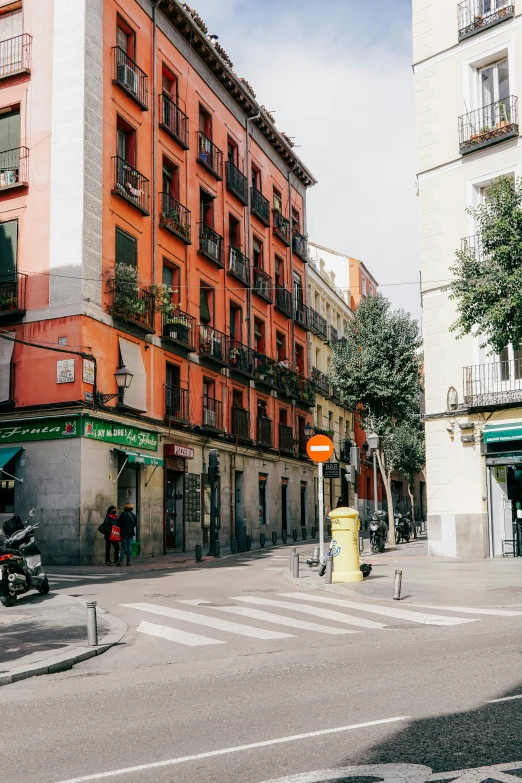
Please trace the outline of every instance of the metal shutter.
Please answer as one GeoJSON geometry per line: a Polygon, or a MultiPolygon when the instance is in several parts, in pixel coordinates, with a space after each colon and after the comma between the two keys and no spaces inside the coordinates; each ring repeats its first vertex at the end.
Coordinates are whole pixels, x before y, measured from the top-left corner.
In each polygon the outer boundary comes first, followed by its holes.
{"type": "Polygon", "coordinates": [[[9,276],[13,277],[16,271],[17,265],[18,222],[17,220],[0,222],[0,277],[5,283],[5,277],[9,276]]]}
{"type": "Polygon", "coordinates": [[[137,266],[137,239],[117,228],[116,227],[116,254],[115,259],[117,264],[121,263],[133,266],[137,266]]]}
{"type": "Polygon", "coordinates": [[[18,109],[5,114],[0,115],[0,153],[20,147],[20,110],[18,109]]]}
{"type": "Polygon", "coordinates": [[[14,346],[14,342],[9,339],[4,339],[0,338],[0,402],[6,402],[11,400],[11,363],[14,346]]]}

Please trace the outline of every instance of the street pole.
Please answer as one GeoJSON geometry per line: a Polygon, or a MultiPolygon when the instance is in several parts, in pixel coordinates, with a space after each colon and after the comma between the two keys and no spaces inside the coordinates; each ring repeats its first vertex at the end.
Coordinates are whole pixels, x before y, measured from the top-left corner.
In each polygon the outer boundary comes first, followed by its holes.
{"type": "Polygon", "coordinates": [[[318,462],[318,490],[319,534],[320,556],[320,562],[323,563],[325,558],[324,537],[324,498],[323,475],[323,462],[318,462]]]}
{"type": "Polygon", "coordinates": [[[374,494],[374,511],[378,511],[378,493],[377,470],[377,454],[375,448],[373,451],[373,472],[374,494]]]}

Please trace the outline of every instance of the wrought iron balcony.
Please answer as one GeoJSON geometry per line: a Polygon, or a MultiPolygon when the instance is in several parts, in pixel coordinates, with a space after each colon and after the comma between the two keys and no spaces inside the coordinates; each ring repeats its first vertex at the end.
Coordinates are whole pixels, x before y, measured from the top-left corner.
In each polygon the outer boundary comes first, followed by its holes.
{"type": "Polygon", "coordinates": [[[282,286],[276,284],[275,291],[275,307],[278,309],[290,318],[292,318],[292,293],[282,286]]]}
{"type": "Polygon", "coordinates": [[[294,299],[294,321],[304,328],[304,329],[309,330],[309,324],[308,307],[299,299],[294,299]]]}
{"type": "Polygon", "coordinates": [[[333,386],[331,388],[331,399],[339,405],[343,404],[342,403],[342,393],[337,387],[333,386]]]}
{"type": "Polygon", "coordinates": [[[458,5],[458,15],[459,41],[463,40],[492,27],[514,16],[515,10],[514,4],[508,0],[465,0],[458,5]]]}
{"type": "Polygon", "coordinates": [[[295,399],[303,402],[309,405],[314,405],[316,397],[312,383],[301,374],[288,369],[280,365],[275,365],[276,379],[276,388],[289,399],[295,399]]]}
{"type": "Polygon", "coordinates": [[[228,365],[229,359],[227,348],[228,336],[211,326],[200,324],[199,329],[199,355],[222,365],[228,365]]]}
{"type": "Polygon", "coordinates": [[[256,381],[271,388],[276,388],[277,378],[277,363],[269,357],[257,351],[254,351],[254,365],[256,381]]]}
{"type": "Polygon", "coordinates": [[[354,445],[351,440],[347,439],[341,441],[340,456],[341,461],[351,465],[351,449],[354,445]]]}
{"type": "Polygon", "coordinates": [[[323,396],[328,398],[330,395],[330,385],[327,376],[322,372],[313,366],[311,369],[311,380],[313,385],[317,392],[323,396]]]}
{"type": "Polygon", "coordinates": [[[279,211],[274,209],[273,211],[273,234],[279,238],[287,247],[290,247],[291,242],[290,237],[290,221],[285,218],[279,211]]]}
{"type": "Polygon", "coordinates": [[[163,311],[163,337],[181,346],[191,352],[195,352],[196,348],[195,344],[196,332],[196,319],[178,308],[170,308],[163,311]]]}
{"type": "Polygon", "coordinates": [[[213,175],[220,182],[223,178],[223,153],[203,132],[199,131],[197,135],[198,141],[197,162],[213,175]]]}
{"type": "Polygon", "coordinates": [[[328,325],[326,319],[313,309],[314,308],[308,307],[309,321],[309,327],[312,332],[326,342],[328,342],[328,325]]]}
{"type": "Polygon", "coordinates": [[[203,417],[202,426],[204,429],[221,432],[223,431],[223,404],[221,401],[205,396],[203,398],[203,417]]]}
{"type": "Polygon", "coordinates": [[[330,324],[329,329],[329,341],[331,345],[335,344],[339,342],[343,339],[343,335],[337,328],[330,324]]]}
{"type": "Polygon", "coordinates": [[[250,428],[250,416],[249,411],[241,407],[233,405],[231,411],[231,434],[240,440],[245,441],[251,441],[250,428]]]}
{"type": "Polygon", "coordinates": [[[307,445],[308,437],[303,433],[299,431],[298,438],[298,454],[299,458],[304,459],[308,459],[307,449],[307,445]]]}
{"type": "Polygon", "coordinates": [[[32,38],[30,34],[23,34],[18,36],[10,38],[6,40],[0,41],[0,79],[6,78],[13,75],[23,73],[29,73],[31,68],[31,60],[32,38]]]}
{"type": "Polygon", "coordinates": [[[149,216],[149,180],[121,157],[115,156],[113,159],[113,183],[112,194],[120,196],[143,214],[149,216]]]}
{"type": "Polygon", "coordinates": [[[148,110],[148,77],[127,54],[124,50],[117,46],[113,47],[114,63],[114,73],[113,84],[116,84],[144,110],[148,110]]]}
{"type": "Polygon", "coordinates": [[[166,384],[165,387],[165,418],[170,421],[171,420],[181,423],[188,424],[190,419],[189,412],[189,390],[178,386],[166,384]]]}
{"type": "Polygon", "coordinates": [[[265,198],[261,192],[254,187],[251,187],[251,213],[259,219],[266,227],[270,227],[270,204],[269,200],[265,198]]]}
{"type": "Polygon", "coordinates": [[[483,257],[483,251],[482,242],[479,234],[466,237],[461,239],[461,251],[466,254],[479,258],[479,259],[483,257]]]}
{"type": "Polygon", "coordinates": [[[118,285],[118,280],[116,278],[112,296],[111,313],[114,319],[130,323],[148,333],[154,333],[155,296],[147,290],[137,288],[131,285],[118,285]]]}
{"type": "Polygon", "coordinates": [[[482,407],[499,406],[522,401],[522,359],[505,361],[496,361],[491,363],[465,367],[463,371],[463,379],[464,405],[468,407],[482,407]]]}
{"type": "Polygon", "coordinates": [[[228,343],[228,352],[229,358],[228,363],[231,370],[253,378],[255,375],[256,369],[255,352],[251,349],[239,342],[229,338],[228,343]]]}
{"type": "Polygon", "coordinates": [[[0,153],[0,191],[21,187],[26,187],[29,183],[29,150],[25,146],[8,150],[0,153]]]}
{"type": "Polygon", "coordinates": [[[265,448],[273,448],[272,429],[272,421],[269,417],[257,416],[256,435],[256,440],[258,445],[265,448]]]}
{"type": "Polygon", "coordinates": [[[248,202],[248,181],[244,174],[230,161],[226,161],[226,188],[235,195],[243,205],[247,206],[248,202]]]}
{"type": "Polygon", "coordinates": [[[198,228],[199,242],[198,253],[204,256],[215,263],[222,268],[224,267],[223,256],[223,238],[210,227],[203,223],[199,223],[198,228]]]}
{"type": "Polygon", "coordinates": [[[294,456],[294,442],[293,431],[292,427],[284,424],[279,424],[279,450],[284,454],[290,455],[294,456]]]}
{"type": "Polygon", "coordinates": [[[174,138],[183,149],[189,150],[189,119],[185,114],[168,96],[161,94],[159,97],[160,106],[159,107],[159,126],[169,134],[173,138],[174,138]]]}
{"type": "Polygon", "coordinates": [[[164,228],[179,238],[186,244],[191,244],[191,213],[186,207],[167,193],[160,193],[159,195],[161,208],[159,222],[160,227],[164,228]]]}
{"type": "Polygon", "coordinates": [[[230,246],[228,249],[228,257],[229,261],[228,270],[228,274],[236,278],[247,286],[250,284],[249,263],[248,259],[237,247],[230,246]]]}
{"type": "Polygon", "coordinates": [[[254,266],[253,269],[253,292],[261,297],[271,304],[273,300],[272,296],[273,282],[271,276],[267,274],[264,270],[254,266]]]}
{"type": "Polygon", "coordinates": [[[306,263],[308,260],[308,250],[307,241],[305,237],[300,233],[296,230],[294,230],[292,240],[292,247],[293,251],[300,259],[306,263]]]}
{"type": "Polygon", "coordinates": [[[0,320],[6,321],[12,318],[14,320],[23,317],[26,311],[26,292],[27,274],[21,273],[14,273],[9,275],[0,276],[0,320]]]}
{"type": "Polygon", "coordinates": [[[459,130],[460,152],[463,155],[491,146],[509,139],[518,137],[519,133],[518,112],[518,97],[511,96],[480,108],[461,116],[459,120],[459,130]]]}

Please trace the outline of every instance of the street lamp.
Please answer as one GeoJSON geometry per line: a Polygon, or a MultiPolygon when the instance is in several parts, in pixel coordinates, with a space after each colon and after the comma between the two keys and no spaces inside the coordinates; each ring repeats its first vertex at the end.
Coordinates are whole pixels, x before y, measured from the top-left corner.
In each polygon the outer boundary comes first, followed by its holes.
{"type": "Polygon", "coordinates": [[[104,404],[117,397],[121,397],[122,401],[125,392],[130,386],[134,375],[124,366],[121,366],[114,374],[114,376],[118,389],[117,393],[113,394],[104,394],[100,392],[96,392],[96,401],[100,402],[104,404]]]}
{"type": "Polygon", "coordinates": [[[307,439],[308,440],[311,436],[314,430],[314,428],[308,421],[304,426],[304,432],[307,439]]]}
{"type": "Polygon", "coordinates": [[[377,511],[378,503],[377,473],[377,450],[379,449],[380,439],[378,435],[374,432],[367,435],[367,440],[368,446],[372,453],[373,457],[373,473],[374,495],[374,511],[377,511]]]}

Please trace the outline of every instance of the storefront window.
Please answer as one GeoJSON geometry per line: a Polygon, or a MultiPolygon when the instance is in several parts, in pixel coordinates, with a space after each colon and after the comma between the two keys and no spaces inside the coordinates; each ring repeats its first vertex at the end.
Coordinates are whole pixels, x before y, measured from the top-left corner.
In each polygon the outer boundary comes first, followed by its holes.
{"type": "Polygon", "coordinates": [[[5,465],[1,476],[0,487],[0,513],[14,513],[15,480],[10,477],[15,475],[15,460],[13,459],[5,465]]]}

